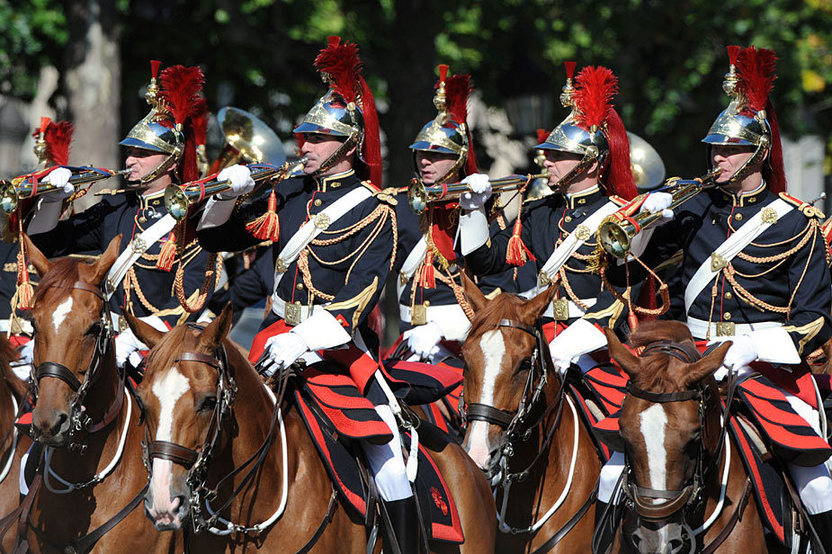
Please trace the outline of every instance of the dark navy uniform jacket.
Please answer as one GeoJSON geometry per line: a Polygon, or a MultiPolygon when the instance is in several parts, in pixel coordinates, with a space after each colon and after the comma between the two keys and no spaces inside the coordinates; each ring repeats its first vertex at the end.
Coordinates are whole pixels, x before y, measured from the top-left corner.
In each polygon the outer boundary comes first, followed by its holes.
{"type": "MultiPolygon", "coordinates": [[[[286,302],[300,302],[303,306],[328,304],[327,309],[353,335],[358,327],[367,330],[361,334],[367,341],[375,337],[367,325],[367,316],[376,304],[390,269],[392,252],[395,241],[394,210],[381,200],[385,195],[364,201],[330,224],[295,261],[290,264],[276,291],[279,297],[286,302]],[[309,267],[306,279],[303,270],[304,264],[309,267]]],[[[306,177],[287,180],[275,185],[280,232],[279,240],[272,247],[272,268],[282,249],[303,224],[357,187],[367,187],[378,193],[378,188],[368,182],[362,182],[351,170],[341,174],[324,177],[306,177]]],[[[268,196],[272,189],[265,186],[251,202],[239,205],[226,223],[219,226],[200,230],[198,236],[203,247],[211,251],[236,251],[245,249],[261,242],[250,234],[245,225],[267,211],[268,196]]],[[[260,328],[270,325],[279,318],[272,311],[260,328]]]]}
{"type": "MultiPolygon", "coordinates": [[[[103,197],[102,201],[86,210],[58,223],[54,229],[48,232],[32,235],[31,239],[48,258],[75,253],[102,254],[115,235],[122,234],[120,253],[129,247],[133,237],[151,226],[167,213],[163,200],[164,191],[145,196],[132,192],[103,197]]],[[[138,290],[125,291],[124,283],[120,283],[110,300],[110,310],[121,314],[129,295],[132,314],[139,317],[155,315],[173,326],[182,319],[195,320],[198,314],[191,314],[187,318],[174,293],[174,281],[178,260],[169,272],[158,269],[154,257],[158,257],[167,235],[150,247],[133,265],[138,286],[146,302],[141,301],[138,290]]],[[[184,291],[189,299],[203,284],[208,253],[194,240],[186,248],[182,259],[185,264],[184,291]]]]}
{"type": "MultiPolygon", "coordinates": [[[[559,244],[578,228],[586,219],[611,200],[598,186],[569,196],[554,194],[525,204],[521,216],[522,225],[521,238],[535,257],[537,270],[541,269],[559,244]]],[[[584,318],[600,327],[610,327],[621,333],[626,332],[629,311],[626,303],[616,298],[598,275],[589,269],[590,259],[596,247],[596,234],[591,234],[564,265],[569,286],[579,300],[596,300],[595,304],[587,309],[584,318]]],[[[509,240],[513,234],[511,226],[491,237],[490,241],[467,255],[465,259],[472,271],[478,274],[484,274],[502,271],[507,267],[505,259],[509,240]]],[[[608,280],[618,293],[622,294],[626,288],[626,280],[623,267],[612,264],[608,271],[608,280]]],[[[556,298],[570,299],[565,286],[561,281],[556,298]]],[[[633,304],[637,299],[639,285],[634,283],[631,294],[633,304]]],[[[570,324],[579,318],[570,313],[566,323],[570,324]]],[[[618,198],[615,203],[623,204],[618,198]]]]}
{"type": "MultiPolygon", "coordinates": [[[[0,319],[9,319],[11,312],[11,300],[15,293],[17,282],[17,257],[19,250],[19,241],[7,243],[0,240],[0,262],[2,262],[2,273],[0,273],[0,319]]],[[[33,285],[37,285],[38,277],[30,263],[29,270],[29,278],[33,285]]]]}
{"type": "MultiPolygon", "coordinates": [[[[422,229],[420,219],[409,206],[406,193],[397,196],[398,203],[396,207],[397,222],[399,231],[398,252],[394,269],[398,279],[402,279],[401,270],[405,260],[422,237],[422,229]]],[[[427,303],[431,306],[445,306],[459,303],[451,287],[437,278],[436,287],[426,288],[418,285],[421,265],[404,286],[398,300],[400,305],[409,308],[415,304],[423,304],[427,303]],[[414,290],[413,283],[414,278],[417,282],[414,290]]],[[[516,271],[512,268],[498,273],[485,275],[473,274],[474,281],[486,295],[498,289],[503,292],[520,293],[535,286],[536,272],[524,266],[516,271]],[[527,288],[521,288],[528,284],[527,288]]],[[[461,286],[458,267],[454,263],[450,275],[456,284],[461,286]]],[[[400,333],[411,328],[411,324],[400,320],[400,333]]],[[[500,232],[501,228],[496,221],[491,224],[491,234],[500,232]]],[[[458,264],[462,263],[462,256],[458,255],[458,264]]],[[[440,274],[439,268],[435,267],[436,275],[440,274]]]]}
{"type": "Polygon", "coordinates": [[[653,267],[680,249],[685,253],[678,271],[683,287],[679,287],[673,297],[673,310],[684,321],[686,316],[705,321],[742,323],[779,322],[784,324],[799,354],[805,357],[832,337],[830,275],[826,260],[825,241],[819,230],[820,212],[813,207],[790,197],[783,197],[795,207],[751,242],[716,278],[716,290],[712,280],[695,298],[688,313],[684,314],[684,289],[697,270],[725,240],[759,212],[777,199],[778,195],[763,186],[759,190],[739,196],[717,189],[705,191],[678,207],[674,219],[655,230],[645,252],[648,265],[653,267]],[[764,305],[784,309],[787,313],[772,310],[764,305]]]}

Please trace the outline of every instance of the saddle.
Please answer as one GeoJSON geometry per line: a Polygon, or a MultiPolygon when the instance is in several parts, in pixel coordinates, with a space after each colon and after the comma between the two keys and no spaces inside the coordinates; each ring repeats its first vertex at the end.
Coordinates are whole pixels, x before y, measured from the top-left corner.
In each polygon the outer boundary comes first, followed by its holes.
{"type": "MultiPolygon", "coordinates": [[[[349,377],[327,369],[326,365],[316,364],[309,367],[296,378],[294,394],[295,403],[302,418],[334,485],[346,501],[346,505],[368,521],[372,521],[375,484],[368,482],[369,472],[363,470],[362,454],[354,441],[358,439],[387,443],[392,437],[389,429],[374,410],[372,402],[361,394],[349,377]]],[[[426,531],[431,540],[460,544],[464,541],[460,520],[452,495],[429,451],[440,451],[453,439],[438,428],[423,420],[418,423],[418,472],[414,487],[426,531]]],[[[432,401],[431,394],[437,394],[452,385],[439,386],[436,380],[420,375],[414,377],[415,384],[397,390],[397,394],[417,399],[424,403],[432,401]]],[[[411,436],[406,429],[401,431],[405,449],[410,452],[411,436]]],[[[403,379],[405,371],[415,371],[416,366],[408,366],[398,372],[390,372],[397,379],[403,379]]]]}

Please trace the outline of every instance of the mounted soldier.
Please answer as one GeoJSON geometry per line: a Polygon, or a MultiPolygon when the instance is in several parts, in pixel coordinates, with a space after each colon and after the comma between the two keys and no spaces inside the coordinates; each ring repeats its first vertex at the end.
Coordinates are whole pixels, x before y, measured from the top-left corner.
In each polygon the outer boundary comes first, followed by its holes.
{"type": "Polygon", "coordinates": [[[369,329],[368,314],[376,304],[395,256],[396,233],[394,195],[382,190],[379,132],[373,94],[362,76],[357,46],[333,36],[314,62],[329,88],[293,131],[304,138],[300,150],[305,159],[302,177],[289,179],[256,192],[247,204],[238,203],[239,197],[255,190],[250,170],[242,165],[228,167],[217,178],[231,181],[231,189],[210,199],[199,224],[200,242],[211,251],[239,251],[260,242],[249,232],[268,217],[274,230],[272,252],[276,274],[270,311],[256,336],[249,356],[265,375],[273,375],[302,360],[308,365],[326,358],[337,363],[356,389],[355,404],[369,419],[361,423],[367,434],[359,439],[395,529],[396,539],[402,552],[415,552],[419,541],[417,511],[401,451],[397,419],[398,405],[376,357],[379,337],[369,329]]]}
{"type": "MultiPolygon", "coordinates": [[[[826,262],[826,246],[821,229],[822,214],[816,208],[787,194],[777,118],[769,96],[775,77],[775,53],[767,49],[728,47],[732,66],[722,86],[731,99],[704,138],[716,186],[700,187],[697,195],[682,202],[671,192],[655,192],[621,212],[624,219],[637,208],[643,213],[660,214],[666,223],[654,229],[648,243],[640,245],[648,264],[658,263],[680,249],[685,253],[679,270],[683,287],[672,301],[700,346],[731,342],[722,365],[713,376],[737,384],[737,394],[775,451],[786,465],[814,529],[823,545],[832,544],[832,478],[824,462],[832,452],[821,432],[815,384],[804,358],[832,337],[830,275],[826,262]]],[[[612,460],[603,472],[614,481],[619,472],[611,470],[612,460]]]]}
{"type": "MultiPolygon", "coordinates": [[[[213,288],[213,281],[206,283],[205,272],[208,255],[183,225],[175,229],[176,220],[167,214],[163,197],[165,188],[171,183],[191,181],[199,176],[197,164],[197,135],[203,136],[206,123],[206,101],[200,96],[204,78],[199,67],[172,66],[161,72],[161,88],[156,84],[160,62],[152,61],[152,79],[145,96],[152,110],[133,127],[121,144],[127,148],[126,160],[128,188],[115,191],[87,210],[59,222],[65,199],[74,193],[69,169],[60,166],[44,178],[56,189],[39,199],[28,227],[29,236],[47,257],[78,253],[101,254],[114,236],[122,235],[119,257],[108,274],[106,294],[114,317],[127,312],[164,331],[179,322],[196,319],[196,314],[213,288]],[[173,268],[180,242],[180,264],[173,268]]],[[[123,332],[117,340],[118,361],[121,366],[131,353],[142,348],[119,317],[119,329],[123,332]]]]}

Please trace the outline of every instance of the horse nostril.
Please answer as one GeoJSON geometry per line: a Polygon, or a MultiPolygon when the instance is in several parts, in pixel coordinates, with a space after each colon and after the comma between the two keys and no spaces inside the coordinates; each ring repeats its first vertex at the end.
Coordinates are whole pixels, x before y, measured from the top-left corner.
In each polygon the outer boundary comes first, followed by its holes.
{"type": "Polygon", "coordinates": [[[58,434],[64,427],[69,418],[68,414],[64,413],[60,413],[57,418],[52,430],[52,435],[58,434]]]}

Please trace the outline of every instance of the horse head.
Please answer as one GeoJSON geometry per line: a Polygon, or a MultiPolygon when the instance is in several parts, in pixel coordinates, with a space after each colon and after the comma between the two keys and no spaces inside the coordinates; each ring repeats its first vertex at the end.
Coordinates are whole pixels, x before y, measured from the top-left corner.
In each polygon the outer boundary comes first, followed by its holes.
{"type": "Polygon", "coordinates": [[[150,484],[145,499],[145,512],[159,530],[179,529],[190,512],[194,489],[202,485],[206,463],[219,444],[224,418],[230,409],[235,389],[233,367],[225,361],[224,342],[232,324],[232,312],[228,304],[218,317],[203,329],[193,325],[179,325],[166,334],[133,317],[126,318],[135,335],[152,349],[146,359],[146,372],[138,391],[145,405],[148,442],[145,463],[150,473],[150,484]]]}
{"type": "Polygon", "coordinates": [[[631,346],[644,348],[640,357],[624,346],[610,329],[605,329],[610,355],[630,377],[630,385],[619,416],[620,434],[625,444],[628,458],[624,479],[624,493],[632,502],[634,510],[625,514],[623,536],[636,551],[672,554],[690,552],[695,548],[694,535],[685,520],[686,514],[697,504],[704,485],[703,473],[708,461],[720,453],[715,452],[720,426],[719,392],[712,373],[719,367],[731,342],[724,343],[704,357],[700,356],[690,332],[683,323],[669,321],[644,322],[631,338],[631,346]]]}
{"type": "MultiPolygon", "coordinates": [[[[118,256],[121,234],[114,238],[102,256],[91,264],[71,258],[61,258],[51,263],[34,245],[28,237],[24,235],[25,250],[41,279],[35,294],[32,315],[35,342],[33,353],[34,379],[39,393],[33,416],[32,432],[36,439],[49,446],[64,446],[69,442],[71,433],[79,430],[81,420],[100,415],[84,402],[91,386],[106,370],[105,363],[115,369],[107,304],[101,286],[110,268],[118,256]]],[[[102,406],[101,413],[108,407],[102,406]]]]}
{"type": "MultiPolygon", "coordinates": [[[[498,471],[503,449],[508,439],[507,428],[523,403],[533,371],[532,357],[538,343],[535,323],[545,310],[557,289],[552,286],[528,301],[513,294],[502,293],[489,301],[474,283],[463,273],[463,287],[475,313],[469,334],[462,348],[466,366],[464,377],[464,399],[467,406],[466,419],[469,423],[462,446],[480,468],[492,479],[498,471]]],[[[538,355],[548,357],[548,349],[544,348],[538,355]]]]}

